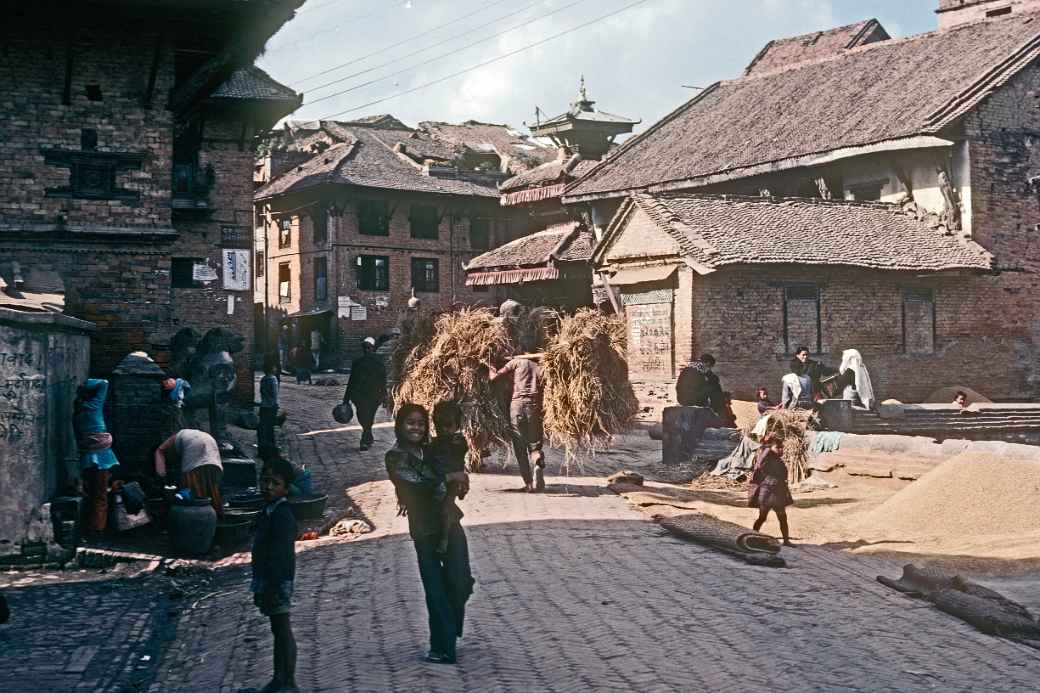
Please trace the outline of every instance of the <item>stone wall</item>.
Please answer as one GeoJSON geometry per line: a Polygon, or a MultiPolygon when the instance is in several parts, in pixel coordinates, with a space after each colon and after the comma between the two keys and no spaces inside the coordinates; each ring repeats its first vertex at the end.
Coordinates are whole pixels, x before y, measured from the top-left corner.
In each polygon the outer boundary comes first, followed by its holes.
{"type": "Polygon", "coordinates": [[[1040,0],[939,0],[938,23],[940,29],[946,29],[967,23],[986,19],[989,13],[998,13],[1010,8],[1012,14],[1040,11],[1040,0]]]}
{"type": "Polygon", "coordinates": [[[0,497],[0,555],[17,552],[21,541],[48,541],[46,519],[41,513],[41,504],[76,480],[78,473],[75,441],[71,429],[72,404],[76,385],[86,377],[89,356],[88,325],[56,315],[24,313],[0,308],[0,487],[4,490],[0,497]]]}

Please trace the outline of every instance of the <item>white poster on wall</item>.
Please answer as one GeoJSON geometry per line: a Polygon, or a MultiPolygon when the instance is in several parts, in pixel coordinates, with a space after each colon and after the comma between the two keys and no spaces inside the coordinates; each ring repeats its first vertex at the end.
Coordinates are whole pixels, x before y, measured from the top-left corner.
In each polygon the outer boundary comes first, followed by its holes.
{"type": "Polygon", "coordinates": [[[367,320],[367,310],[365,306],[361,305],[353,305],[350,309],[350,319],[354,321],[362,321],[367,320]]]}
{"type": "Polygon", "coordinates": [[[214,268],[209,265],[208,262],[196,262],[193,266],[192,277],[193,281],[208,282],[216,280],[218,277],[217,273],[214,268]]]}
{"type": "Polygon", "coordinates": [[[223,289],[233,291],[248,291],[250,287],[249,251],[242,249],[223,249],[223,289]]]}

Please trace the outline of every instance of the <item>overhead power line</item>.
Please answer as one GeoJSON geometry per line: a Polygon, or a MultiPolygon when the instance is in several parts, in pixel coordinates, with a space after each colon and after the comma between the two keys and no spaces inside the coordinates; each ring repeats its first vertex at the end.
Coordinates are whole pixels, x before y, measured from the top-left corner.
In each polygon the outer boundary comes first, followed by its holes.
{"type": "Polygon", "coordinates": [[[459,16],[435,27],[411,36],[367,54],[321,71],[299,80],[298,84],[332,72],[383,53],[456,23],[460,22],[482,13],[497,6],[514,0],[495,0],[480,8],[465,15],[459,16]]]}
{"type": "MultiPolygon", "coordinates": [[[[308,89],[308,91],[316,91],[400,62],[405,59],[472,34],[508,18],[524,12],[532,7],[541,4],[542,0],[536,0],[519,9],[478,26],[472,28],[464,33],[455,35],[385,62],[336,79],[308,89]]],[[[489,40],[505,32],[492,35],[482,40],[489,40]]],[[[540,19],[550,15],[540,15],[540,19]]],[[[458,50],[465,50],[465,46],[458,50]]],[[[436,57],[429,60],[436,60],[436,57]]]]}
{"type": "MultiPolygon", "coordinates": [[[[323,24],[324,28],[308,32],[301,38],[266,49],[266,54],[275,54],[307,44],[312,45],[316,37],[338,31],[344,27],[357,24],[365,20],[389,14],[393,11],[410,8],[410,3],[399,2],[395,1],[377,10],[346,17],[338,17],[338,23],[330,25],[323,24]]],[[[294,24],[289,24],[290,31],[294,24]]]]}
{"type": "Polygon", "coordinates": [[[566,30],[485,61],[406,90],[322,117],[322,120],[332,119],[338,116],[364,109],[420,90],[438,84],[497,62],[567,35],[622,13],[637,6],[645,4],[651,0],[637,0],[622,7],[566,30]]]}
{"type": "MultiPolygon", "coordinates": [[[[529,25],[582,3],[587,0],[577,0],[532,20],[521,23],[458,48],[427,59],[420,63],[413,64],[400,70],[388,74],[353,86],[335,93],[316,98],[303,104],[305,106],[320,102],[338,96],[375,84],[405,73],[430,63],[456,54],[480,44],[485,43],[506,34],[529,25]]],[[[329,83],[323,86],[328,86],[348,79],[344,79],[329,83]]]]}

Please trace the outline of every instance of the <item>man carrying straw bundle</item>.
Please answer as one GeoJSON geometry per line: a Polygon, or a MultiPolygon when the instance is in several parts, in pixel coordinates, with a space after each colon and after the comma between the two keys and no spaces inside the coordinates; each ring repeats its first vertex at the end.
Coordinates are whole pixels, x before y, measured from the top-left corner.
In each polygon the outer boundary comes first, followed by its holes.
{"type": "Polygon", "coordinates": [[[539,355],[523,354],[511,358],[505,366],[489,375],[491,381],[512,374],[512,395],[510,403],[510,418],[512,443],[524,483],[523,491],[528,493],[544,491],[545,485],[544,477],[543,424],[541,368],[537,360],[539,355]],[[535,463],[534,475],[532,479],[531,460],[535,463]]]}

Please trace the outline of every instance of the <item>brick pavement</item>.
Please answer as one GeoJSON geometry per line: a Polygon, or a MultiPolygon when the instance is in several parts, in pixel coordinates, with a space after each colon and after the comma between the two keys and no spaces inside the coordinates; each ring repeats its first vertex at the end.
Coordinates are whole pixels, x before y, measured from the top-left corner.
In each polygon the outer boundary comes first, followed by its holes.
{"type": "MultiPolygon", "coordinates": [[[[294,624],[300,647],[300,684],[306,691],[569,691],[588,690],[833,691],[1032,690],[1040,673],[1040,652],[982,634],[956,620],[877,584],[877,573],[899,574],[895,566],[883,560],[808,546],[785,552],[790,568],[779,570],[746,566],[717,553],[667,536],[594,477],[549,477],[549,494],[530,496],[514,492],[517,475],[475,475],[472,493],[463,504],[477,583],[456,668],[421,662],[427,635],[421,587],[404,519],[394,517],[389,485],[381,479],[381,452],[390,440],[390,428],[377,429],[377,447],[366,456],[356,453],[358,431],[347,429],[303,435],[293,444],[327,485],[336,474],[354,479],[347,501],[361,507],[378,528],[358,541],[334,543],[300,553],[294,624]]],[[[270,635],[246,594],[248,571],[236,567],[223,573],[212,587],[217,595],[184,614],[150,691],[240,691],[262,684],[269,677],[270,635]]],[[[615,468],[609,455],[584,471],[615,468]]],[[[612,455],[627,466],[636,461],[623,452],[612,455]]]]}

